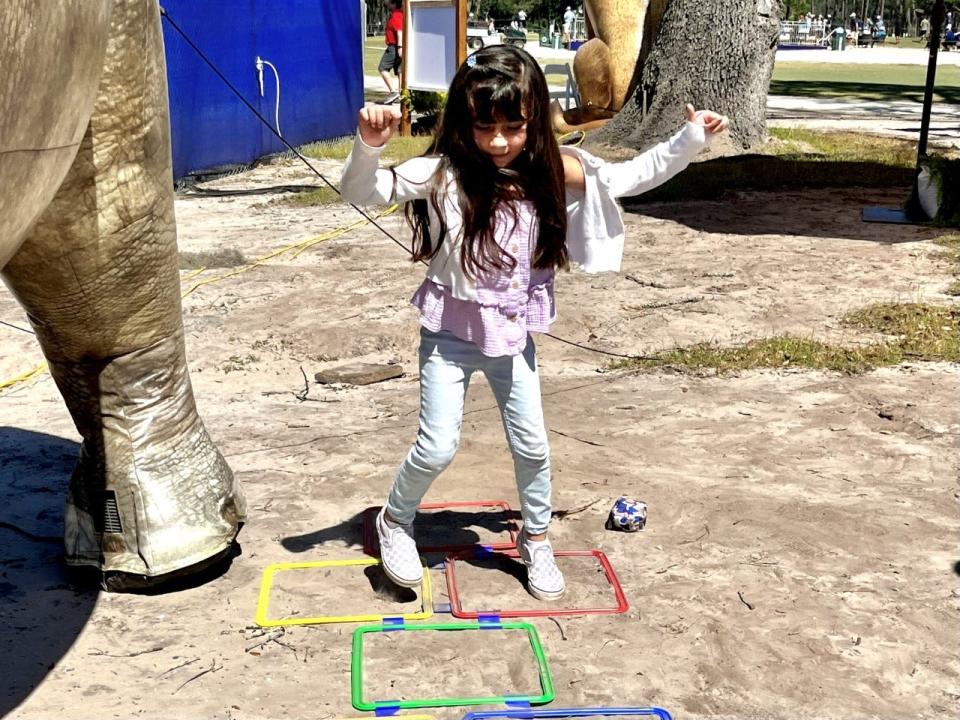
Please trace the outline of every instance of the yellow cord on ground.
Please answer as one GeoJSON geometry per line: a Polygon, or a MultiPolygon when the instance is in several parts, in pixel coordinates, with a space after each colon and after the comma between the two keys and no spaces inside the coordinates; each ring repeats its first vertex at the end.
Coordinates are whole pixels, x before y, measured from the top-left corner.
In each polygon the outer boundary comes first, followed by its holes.
{"type": "MultiPolygon", "coordinates": [[[[264,264],[269,260],[291,251],[296,251],[291,257],[291,259],[298,257],[303,251],[314,245],[340,236],[369,222],[368,220],[364,219],[355,222],[282,248],[257,258],[254,262],[240,268],[221,275],[203,280],[195,284],[182,294],[183,299],[200,287],[218,282],[224,279],[236,276],[264,264]]],[[[381,218],[396,211],[399,206],[395,204],[386,209],[378,215],[377,219],[381,218]]]]}
{"type": "Polygon", "coordinates": [[[22,374],[13,378],[0,382],[0,390],[4,390],[27,380],[41,373],[47,369],[47,362],[43,362],[22,374]]]}
{"type": "MultiPolygon", "coordinates": [[[[253,263],[228,273],[197,282],[181,295],[182,300],[200,287],[220,281],[243,273],[264,264],[269,260],[288,252],[295,251],[291,259],[298,257],[305,250],[317,244],[340,236],[369,222],[366,218],[350,224],[290,245],[256,259],[253,263]]],[[[48,368],[47,363],[43,362],[31,369],[15,377],[0,382],[0,392],[28,380],[43,372],[48,368]]],[[[393,213],[398,209],[399,205],[393,204],[375,217],[379,219],[393,213]]],[[[181,281],[188,280],[198,276],[205,271],[206,267],[202,267],[182,277],[181,281]]]]}
{"type": "Polygon", "coordinates": [[[199,275],[205,271],[207,267],[201,267],[181,278],[181,282],[191,279],[199,275]]]}

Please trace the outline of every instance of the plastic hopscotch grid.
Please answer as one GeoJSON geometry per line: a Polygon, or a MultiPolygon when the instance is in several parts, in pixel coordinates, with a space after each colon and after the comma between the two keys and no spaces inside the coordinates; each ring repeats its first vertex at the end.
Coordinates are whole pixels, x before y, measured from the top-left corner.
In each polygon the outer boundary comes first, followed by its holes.
{"type": "Polygon", "coordinates": [[[355,709],[363,711],[375,711],[377,715],[393,715],[397,710],[433,707],[447,707],[469,705],[499,704],[536,705],[548,703],[554,699],[555,692],[552,678],[538,633],[534,626],[525,622],[502,622],[495,616],[480,618],[479,622],[459,623],[406,625],[401,621],[386,623],[379,626],[368,626],[357,628],[353,635],[351,670],[351,700],[355,709]],[[489,632],[498,630],[520,630],[526,632],[536,661],[542,691],[540,696],[512,695],[477,697],[426,698],[403,700],[380,700],[368,702],[363,699],[363,638],[368,633],[399,631],[413,632],[446,631],[474,631],[489,632]]]}
{"type": "Polygon", "coordinates": [[[489,559],[498,556],[519,560],[519,554],[514,550],[495,552],[474,549],[451,554],[445,559],[445,571],[451,614],[458,618],[477,618],[491,614],[509,618],[526,617],[567,616],[607,614],[621,614],[628,610],[629,606],[615,572],[606,555],[599,550],[581,551],[557,551],[553,554],[558,558],[569,557],[592,557],[596,559],[613,591],[615,604],[607,607],[575,608],[560,608],[551,603],[549,608],[541,609],[518,609],[494,608],[475,611],[467,611],[463,609],[460,593],[457,585],[455,568],[457,561],[473,559],[489,559]]]}
{"type": "MultiPolygon", "coordinates": [[[[422,553],[461,551],[468,548],[480,546],[494,550],[514,549],[520,529],[514,519],[515,513],[505,500],[481,500],[440,503],[423,503],[418,506],[418,510],[459,510],[472,508],[481,511],[503,512],[510,537],[509,542],[463,544],[426,545],[418,542],[418,550],[422,553]]],[[[362,532],[364,553],[373,557],[379,557],[380,553],[375,526],[376,516],[380,509],[379,505],[367,508],[363,513],[362,532]]]]}
{"type": "Polygon", "coordinates": [[[593,717],[628,716],[654,716],[662,720],[672,720],[670,713],[663,708],[655,707],[595,707],[593,708],[563,708],[485,711],[467,713],[462,720],[494,720],[512,718],[527,720],[533,720],[541,718],[548,719],[593,717]]]}
{"type": "Polygon", "coordinates": [[[415,620],[427,619],[433,615],[432,591],[429,571],[425,566],[420,595],[422,606],[421,611],[402,615],[370,614],[276,618],[269,618],[270,595],[274,579],[279,572],[332,567],[369,566],[380,565],[380,559],[365,557],[356,559],[269,564],[264,573],[259,595],[255,621],[258,626],[267,627],[358,622],[383,622],[388,619],[415,620]]]}

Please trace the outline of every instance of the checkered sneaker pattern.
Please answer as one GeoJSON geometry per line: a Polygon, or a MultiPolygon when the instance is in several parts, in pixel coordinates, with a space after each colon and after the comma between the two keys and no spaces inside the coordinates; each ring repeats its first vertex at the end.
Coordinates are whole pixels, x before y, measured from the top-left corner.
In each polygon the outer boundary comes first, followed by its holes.
{"type": "Polygon", "coordinates": [[[423,578],[423,569],[413,535],[412,525],[397,525],[391,528],[387,524],[384,518],[385,508],[378,513],[375,524],[380,546],[382,567],[386,575],[399,586],[413,588],[421,585],[423,578]]]}
{"type": "Polygon", "coordinates": [[[542,600],[555,600],[561,598],[565,590],[565,582],[562,574],[556,563],[551,543],[547,540],[539,541],[532,541],[527,538],[526,533],[522,531],[517,540],[517,549],[523,562],[527,568],[528,580],[528,590],[536,598],[542,600]]]}

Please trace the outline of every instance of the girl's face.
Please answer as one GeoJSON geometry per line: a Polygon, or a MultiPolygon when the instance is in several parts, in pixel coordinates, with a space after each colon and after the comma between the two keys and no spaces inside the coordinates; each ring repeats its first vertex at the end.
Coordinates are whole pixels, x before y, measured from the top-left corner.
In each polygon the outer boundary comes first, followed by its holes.
{"type": "Polygon", "coordinates": [[[495,117],[494,122],[475,121],[473,125],[473,134],[474,142],[481,152],[489,156],[498,168],[508,167],[518,156],[524,148],[527,138],[527,120],[510,121],[495,117]]]}

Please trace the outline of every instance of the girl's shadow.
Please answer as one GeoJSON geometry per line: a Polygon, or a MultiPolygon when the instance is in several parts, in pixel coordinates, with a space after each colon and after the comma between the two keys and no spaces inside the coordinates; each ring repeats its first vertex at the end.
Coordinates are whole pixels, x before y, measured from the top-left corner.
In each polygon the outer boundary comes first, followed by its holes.
{"type": "MultiPolygon", "coordinates": [[[[483,530],[486,538],[494,537],[503,541],[509,540],[509,531],[517,526],[511,514],[492,510],[472,511],[453,509],[441,509],[419,512],[414,523],[417,543],[422,552],[431,552],[433,548],[468,547],[481,544],[484,540],[476,529],[483,530]]],[[[283,538],[281,543],[285,549],[297,553],[303,553],[330,542],[337,542],[352,547],[358,546],[375,551],[376,538],[371,526],[380,507],[371,507],[338,524],[300,535],[283,538]],[[363,537],[365,523],[367,527],[367,538],[363,537]]]]}

